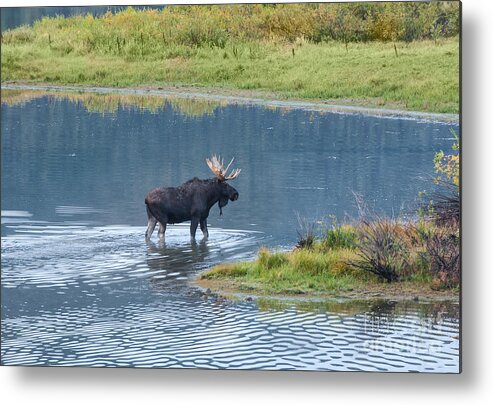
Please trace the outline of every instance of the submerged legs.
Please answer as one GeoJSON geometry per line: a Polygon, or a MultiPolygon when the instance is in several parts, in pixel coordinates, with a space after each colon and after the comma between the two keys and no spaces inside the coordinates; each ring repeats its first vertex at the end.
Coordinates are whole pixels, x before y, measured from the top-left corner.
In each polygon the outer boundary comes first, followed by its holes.
{"type": "Polygon", "coordinates": [[[165,234],[166,230],[166,222],[165,224],[161,223],[159,223],[159,234],[158,232],[159,239],[164,239],[165,234]]]}
{"type": "Polygon", "coordinates": [[[157,219],[151,216],[149,217],[148,218],[148,224],[146,232],[145,231],[145,236],[146,240],[149,240],[151,237],[157,223],[157,219]]]}
{"type": "Polygon", "coordinates": [[[205,218],[200,220],[200,227],[203,234],[204,238],[208,238],[209,235],[207,225],[207,219],[205,218]]]}
{"type": "MultiPolygon", "coordinates": [[[[148,221],[148,225],[145,234],[145,239],[148,240],[150,239],[158,222],[158,220],[153,215],[150,211],[148,207],[146,207],[147,211],[148,221]]],[[[163,222],[159,222],[159,232],[158,234],[160,239],[163,239],[166,229],[166,222],[162,223],[163,222]]]]}
{"type": "Polygon", "coordinates": [[[196,231],[199,223],[199,219],[195,217],[194,217],[191,219],[190,230],[191,239],[195,239],[196,231]]]}

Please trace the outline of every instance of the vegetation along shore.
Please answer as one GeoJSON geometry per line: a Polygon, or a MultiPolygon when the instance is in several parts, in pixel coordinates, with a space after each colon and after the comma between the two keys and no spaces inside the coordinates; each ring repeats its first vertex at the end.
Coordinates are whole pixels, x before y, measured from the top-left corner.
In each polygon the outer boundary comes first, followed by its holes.
{"type": "Polygon", "coordinates": [[[261,247],[256,261],[221,264],[199,275],[195,283],[203,288],[233,296],[251,295],[256,296],[292,296],[316,298],[340,298],[361,299],[376,298],[399,299],[458,299],[460,286],[460,239],[459,150],[456,142],[453,154],[446,155],[442,152],[436,153],[435,162],[437,188],[432,195],[423,196],[423,203],[418,212],[417,219],[404,221],[380,217],[370,213],[360,201],[361,216],[351,224],[338,224],[335,220],[330,224],[322,224],[322,230],[316,235],[315,224],[300,220],[299,241],[295,248],[288,252],[272,251],[261,247]]]}
{"type": "Polygon", "coordinates": [[[2,32],[2,81],[92,86],[121,87],[148,86],[155,88],[164,86],[213,87],[217,89],[264,92],[286,99],[327,100],[335,104],[348,104],[439,113],[458,113],[459,109],[459,6],[458,2],[442,2],[422,3],[305,4],[202,6],[170,6],[160,10],[137,10],[130,8],[114,14],[108,13],[100,17],[84,16],[45,18],[30,27],[25,26],[2,32]]]}

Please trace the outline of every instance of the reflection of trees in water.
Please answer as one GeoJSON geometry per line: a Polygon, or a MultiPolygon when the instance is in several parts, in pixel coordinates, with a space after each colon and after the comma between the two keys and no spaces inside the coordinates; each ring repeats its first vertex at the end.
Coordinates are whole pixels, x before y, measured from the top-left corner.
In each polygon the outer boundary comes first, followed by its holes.
{"type": "Polygon", "coordinates": [[[177,247],[168,246],[165,241],[161,240],[156,243],[147,240],[147,249],[148,255],[146,261],[151,272],[156,272],[157,277],[151,276],[150,281],[153,286],[157,288],[162,288],[169,287],[169,283],[186,283],[186,280],[178,280],[174,277],[159,277],[170,273],[179,272],[181,277],[185,277],[196,270],[198,265],[203,264],[207,259],[209,255],[209,249],[206,241],[195,242],[177,247]]]}
{"type": "Polygon", "coordinates": [[[455,323],[459,324],[460,320],[460,306],[458,302],[443,301],[439,302],[435,302],[426,304],[419,305],[417,308],[417,314],[420,319],[426,319],[433,324],[439,324],[444,321],[455,323]]]}
{"type": "Polygon", "coordinates": [[[446,322],[459,323],[460,315],[459,306],[457,302],[446,301],[428,302],[406,301],[386,301],[382,300],[373,304],[365,314],[365,324],[367,330],[380,331],[391,330],[401,315],[416,316],[426,328],[446,322]]]}
{"type": "Polygon", "coordinates": [[[43,92],[26,90],[19,90],[1,89],[1,100],[2,104],[5,104],[9,106],[21,106],[29,102],[47,95],[43,92]]]}
{"type": "Polygon", "coordinates": [[[107,113],[115,113],[119,110],[145,110],[153,113],[157,113],[165,108],[169,106],[175,111],[187,117],[200,117],[213,114],[216,109],[226,103],[213,100],[173,96],[140,95],[128,94],[108,94],[88,93],[54,92],[27,90],[2,90],[2,102],[10,106],[21,105],[39,98],[48,97],[56,101],[67,100],[74,103],[82,105],[88,112],[104,114],[107,113]]]}
{"type": "Polygon", "coordinates": [[[445,321],[455,323],[459,323],[459,305],[455,302],[424,302],[387,300],[381,299],[377,300],[329,301],[302,301],[267,299],[260,299],[255,302],[261,311],[280,311],[293,310],[304,312],[326,313],[330,315],[336,315],[337,319],[327,321],[336,324],[341,323],[350,328],[355,335],[377,338],[393,334],[396,329],[400,329],[405,325],[415,324],[425,330],[440,324],[445,321]],[[418,325],[414,319],[414,317],[418,317],[418,325]]]}
{"type": "Polygon", "coordinates": [[[396,318],[399,314],[396,314],[396,306],[397,302],[392,300],[378,300],[371,303],[370,307],[364,314],[364,333],[385,333],[391,331],[396,318]]]}
{"type": "Polygon", "coordinates": [[[259,309],[266,311],[272,310],[283,311],[289,309],[293,309],[302,312],[308,312],[333,313],[342,316],[352,316],[367,311],[369,305],[368,301],[352,301],[316,300],[288,300],[269,298],[261,298],[256,300],[256,303],[259,309]]]}

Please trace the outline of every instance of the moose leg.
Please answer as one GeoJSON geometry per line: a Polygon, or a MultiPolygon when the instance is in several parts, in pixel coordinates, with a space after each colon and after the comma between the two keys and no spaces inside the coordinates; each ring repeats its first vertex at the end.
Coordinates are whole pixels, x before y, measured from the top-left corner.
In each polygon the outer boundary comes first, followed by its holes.
{"type": "Polygon", "coordinates": [[[160,222],[159,225],[159,234],[158,232],[159,239],[164,239],[165,234],[166,230],[166,223],[164,223],[164,224],[160,222]]]}
{"type": "Polygon", "coordinates": [[[203,234],[204,238],[208,238],[209,235],[207,225],[207,218],[205,218],[200,220],[200,227],[203,234]]]}
{"type": "Polygon", "coordinates": [[[196,217],[192,217],[190,227],[190,234],[192,239],[195,239],[195,236],[197,228],[199,223],[199,219],[196,217]]]}
{"type": "Polygon", "coordinates": [[[157,221],[155,217],[151,214],[148,208],[147,207],[148,221],[148,225],[145,234],[145,238],[146,240],[150,239],[157,223],[157,221]]]}

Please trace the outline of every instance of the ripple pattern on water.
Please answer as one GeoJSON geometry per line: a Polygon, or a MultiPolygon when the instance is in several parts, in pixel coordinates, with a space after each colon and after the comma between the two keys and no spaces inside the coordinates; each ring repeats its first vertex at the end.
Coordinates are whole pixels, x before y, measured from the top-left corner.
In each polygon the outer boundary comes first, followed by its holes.
{"type": "Polygon", "coordinates": [[[2,287],[7,288],[17,288],[21,286],[35,286],[39,288],[68,285],[80,282],[92,285],[113,283],[125,279],[154,277],[159,278],[176,278],[181,276],[185,279],[195,271],[205,267],[225,257],[231,260],[240,260],[252,255],[251,247],[259,245],[262,239],[259,232],[215,229],[210,227],[210,240],[194,243],[190,243],[188,226],[174,226],[168,233],[165,243],[151,242],[146,245],[143,237],[145,228],[124,226],[88,227],[84,225],[45,224],[18,224],[9,226],[16,233],[2,238],[2,287]]]}
{"type": "Polygon", "coordinates": [[[457,372],[458,340],[452,336],[457,334],[457,324],[449,321],[431,327],[411,312],[400,316],[391,324],[380,324],[377,330],[368,313],[346,316],[327,313],[307,313],[294,310],[261,312],[252,304],[241,303],[231,304],[203,302],[199,305],[187,300],[163,300],[149,305],[131,305],[116,309],[108,309],[91,306],[84,308],[67,308],[54,313],[41,313],[36,317],[20,319],[8,319],[3,322],[4,343],[2,357],[4,364],[14,364],[82,366],[184,367],[288,370],[323,370],[342,371],[353,370],[376,371],[428,371],[457,372]]]}
{"type": "Polygon", "coordinates": [[[2,363],[7,365],[107,366],[259,369],[280,370],[333,370],[457,372],[459,355],[458,320],[447,316],[439,319],[421,315],[413,306],[397,311],[392,303],[383,316],[380,309],[365,309],[352,313],[301,311],[293,307],[285,310],[264,310],[248,302],[233,303],[204,299],[198,290],[191,289],[187,282],[197,271],[221,261],[248,259],[265,240],[263,234],[251,231],[211,229],[209,241],[190,243],[187,226],[174,226],[165,243],[144,243],[144,228],[124,226],[90,227],[81,223],[59,224],[25,222],[6,225],[14,232],[2,238],[2,363]],[[39,298],[40,308],[25,304],[39,298]]]}

